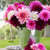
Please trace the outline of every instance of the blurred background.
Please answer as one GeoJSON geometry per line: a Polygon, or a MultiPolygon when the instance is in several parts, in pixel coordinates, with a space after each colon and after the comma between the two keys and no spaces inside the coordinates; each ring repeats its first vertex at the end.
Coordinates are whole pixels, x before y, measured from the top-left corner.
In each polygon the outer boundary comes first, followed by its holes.
{"type": "MultiPolygon", "coordinates": [[[[25,2],[26,6],[27,5],[32,1],[34,0],[28,0],[30,1],[26,0],[0,0],[0,48],[3,48],[7,46],[14,45],[18,45],[19,43],[19,41],[18,30],[14,27],[7,23],[5,23],[5,21],[3,19],[3,15],[5,11],[8,6],[9,5],[19,1],[19,2],[23,2],[21,1],[25,2]]],[[[50,31],[50,26],[48,26],[43,30],[42,35],[42,37],[40,41],[43,45],[44,44],[47,49],[50,49],[50,33],[49,29],[50,31]],[[46,30],[48,27],[48,32],[46,32],[46,30]]],[[[48,4],[49,5],[50,4],[50,0],[38,0],[45,5],[48,4]]],[[[33,36],[34,33],[34,29],[32,34],[33,36]]]]}

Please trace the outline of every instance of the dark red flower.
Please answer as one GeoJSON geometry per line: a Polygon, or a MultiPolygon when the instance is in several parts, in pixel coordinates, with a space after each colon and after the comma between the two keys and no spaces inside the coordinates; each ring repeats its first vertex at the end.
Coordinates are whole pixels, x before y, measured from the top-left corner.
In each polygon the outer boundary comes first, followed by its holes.
{"type": "Polygon", "coordinates": [[[50,25],[50,19],[44,23],[46,23],[46,25],[50,25]]]}
{"type": "Polygon", "coordinates": [[[32,50],[30,46],[34,43],[35,45],[35,41],[31,38],[30,39],[24,50],[32,50]]]}
{"type": "Polygon", "coordinates": [[[32,1],[29,5],[31,9],[31,11],[36,11],[40,12],[43,8],[42,4],[38,1],[32,1]]]}
{"type": "Polygon", "coordinates": [[[10,24],[17,28],[17,26],[20,26],[20,23],[14,14],[9,21],[10,24]]]}
{"type": "Polygon", "coordinates": [[[46,25],[43,19],[42,21],[39,17],[38,21],[35,21],[36,25],[35,28],[36,30],[40,30],[44,29],[46,25]]]}
{"type": "Polygon", "coordinates": [[[48,21],[48,25],[50,25],[50,18],[48,21]]]}

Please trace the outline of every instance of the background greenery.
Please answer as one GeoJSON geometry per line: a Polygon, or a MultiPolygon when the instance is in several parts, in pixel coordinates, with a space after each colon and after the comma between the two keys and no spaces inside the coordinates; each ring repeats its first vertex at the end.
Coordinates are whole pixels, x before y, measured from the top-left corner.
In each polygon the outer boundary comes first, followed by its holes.
{"type": "MultiPolygon", "coordinates": [[[[6,39],[4,40],[11,39],[11,31],[10,30],[11,26],[8,24],[2,28],[0,28],[0,39],[6,39]]],[[[18,35],[17,36],[18,30],[14,27],[12,26],[13,38],[14,39],[16,39],[18,35]]]]}
{"type": "MultiPolygon", "coordinates": [[[[16,39],[15,38],[13,42],[12,43],[10,39],[8,40],[0,40],[0,48],[4,48],[4,47],[12,45],[16,45],[21,44],[19,42],[19,38],[16,39]]],[[[40,43],[44,44],[47,49],[50,50],[50,37],[42,37],[40,41],[40,43]]]]}
{"type": "Polygon", "coordinates": [[[44,44],[45,47],[49,50],[50,50],[50,37],[42,37],[40,41],[40,43],[44,44]]]}

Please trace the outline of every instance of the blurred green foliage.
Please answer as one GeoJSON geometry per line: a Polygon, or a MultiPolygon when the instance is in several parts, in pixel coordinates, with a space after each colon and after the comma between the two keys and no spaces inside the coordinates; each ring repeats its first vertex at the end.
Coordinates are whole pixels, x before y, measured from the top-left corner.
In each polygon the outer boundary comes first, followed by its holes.
{"type": "Polygon", "coordinates": [[[9,40],[0,40],[0,48],[2,48],[13,45],[19,45],[19,39],[14,39],[12,43],[10,38],[9,40]]]}
{"type": "Polygon", "coordinates": [[[4,34],[2,27],[0,30],[0,39],[4,39],[5,35],[4,37],[4,34]]]}
{"type": "MultiPolygon", "coordinates": [[[[11,26],[8,24],[2,28],[0,28],[0,39],[10,39],[11,38],[11,34],[10,30],[11,26]]],[[[16,39],[18,30],[16,29],[18,28],[12,27],[13,34],[13,38],[16,39]]]]}
{"type": "Polygon", "coordinates": [[[49,50],[50,50],[50,37],[42,37],[40,41],[40,43],[44,44],[45,47],[49,50]]]}
{"type": "MultiPolygon", "coordinates": [[[[46,4],[50,5],[50,0],[37,0],[39,1],[43,4],[46,5],[46,4]]],[[[23,2],[27,5],[29,5],[30,2],[34,0],[28,0],[30,1],[26,0],[23,0],[23,2]]]]}

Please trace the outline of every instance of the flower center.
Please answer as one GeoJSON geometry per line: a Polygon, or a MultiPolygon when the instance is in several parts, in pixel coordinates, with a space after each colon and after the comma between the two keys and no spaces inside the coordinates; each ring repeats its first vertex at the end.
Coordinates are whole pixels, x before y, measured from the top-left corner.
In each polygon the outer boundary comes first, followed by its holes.
{"type": "Polygon", "coordinates": [[[26,14],[25,13],[21,13],[21,18],[24,18],[26,14]]]}
{"type": "Polygon", "coordinates": [[[42,24],[41,22],[40,25],[42,24]]]}
{"type": "Polygon", "coordinates": [[[30,25],[33,26],[33,23],[31,21],[30,25]]]}
{"type": "Polygon", "coordinates": [[[42,47],[43,46],[38,47],[41,49],[42,47]]]}
{"type": "Polygon", "coordinates": [[[45,17],[47,17],[47,13],[46,13],[42,15],[45,17]]]}

